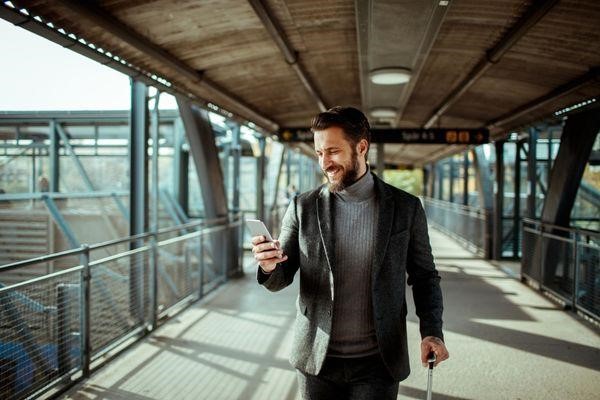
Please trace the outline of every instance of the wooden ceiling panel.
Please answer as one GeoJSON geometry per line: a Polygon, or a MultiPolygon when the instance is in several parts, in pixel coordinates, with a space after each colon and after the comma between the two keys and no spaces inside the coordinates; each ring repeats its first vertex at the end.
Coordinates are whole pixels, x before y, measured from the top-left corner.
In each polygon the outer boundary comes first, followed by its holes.
{"type": "Polygon", "coordinates": [[[280,124],[287,125],[286,116],[291,110],[300,110],[304,113],[318,112],[316,104],[312,101],[289,65],[282,62],[265,59],[258,62],[253,62],[249,65],[243,64],[234,64],[213,70],[207,71],[207,77],[221,84],[226,89],[234,93],[244,101],[255,106],[280,124]]]}
{"type": "Polygon", "coordinates": [[[402,119],[409,125],[415,124],[419,126],[423,125],[433,112],[450,92],[461,82],[485,54],[485,52],[496,44],[505,32],[520,16],[524,11],[528,2],[514,0],[510,1],[490,1],[482,2],[474,0],[453,2],[440,29],[438,36],[431,50],[403,114],[402,119]]]}
{"type": "Polygon", "coordinates": [[[215,68],[237,62],[241,63],[281,54],[266,32],[261,22],[248,2],[227,0],[219,1],[197,1],[189,0],[177,2],[177,7],[173,7],[173,1],[162,0],[127,8],[111,9],[107,3],[103,5],[120,20],[163,48],[168,49],[170,53],[187,63],[194,68],[200,70],[215,68]]]}

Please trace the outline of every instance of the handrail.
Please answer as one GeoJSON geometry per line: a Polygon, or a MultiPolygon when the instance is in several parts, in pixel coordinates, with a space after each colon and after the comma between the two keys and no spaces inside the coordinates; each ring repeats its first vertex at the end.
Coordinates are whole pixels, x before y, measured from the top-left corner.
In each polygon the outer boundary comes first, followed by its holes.
{"type": "Polygon", "coordinates": [[[207,220],[195,221],[190,223],[162,229],[155,232],[147,232],[122,238],[115,239],[91,245],[82,244],[80,247],[29,259],[16,262],[0,266],[0,272],[4,272],[40,263],[52,261],[67,256],[78,255],[84,252],[87,247],[91,251],[99,249],[146,238],[193,227],[204,225],[215,225],[224,222],[235,225],[241,218],[241,212],[228,217],[224,217],[207,220]]]}
{"type": "Polygon", "coordinates": [[[592,236],[600,238],[600,232],[598,231],[589,230],[584,228],[572,227],[566,227],[544,222],[539,220],[536,220],[528,218],[522,218],[524,225],[525,223],[552,229],[562,230],[567,232],[580,234],[592,236]]]}
{"type": "Polygon", "coordinates": [[[94,191],[92,192],[75,192],[71,193],[51,192],[20,193],[16,194],[0,194],[0,201],[6,200],[10,201],[21,200],[43,200],[44,198],[59,199],[70,199],[91,198],[95,198],[117,196],[125,196],[129,195],[129,191],[94,191]]]}
{"type": "Polygon", "coordinates": [[[458,210],[485,215],[487,212],[487,210],[480,208],[447,201],[423,196],[422,199],[433,204],[445,207],[454,211],[458,210]]]}

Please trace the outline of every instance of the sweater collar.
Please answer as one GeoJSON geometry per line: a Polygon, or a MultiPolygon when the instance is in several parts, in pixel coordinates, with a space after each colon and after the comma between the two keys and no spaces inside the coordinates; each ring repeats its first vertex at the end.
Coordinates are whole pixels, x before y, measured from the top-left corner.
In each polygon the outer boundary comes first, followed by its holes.
{"type": "Polygon", "coordinates": [[[375,195],[375,188],[374,179],[370,171],[370,169],[367,165],[367,170],[365,174],[355,182],[351,185],[340,191],[335,193],[336,197],[343,201],[356,202],[363,201],[369,199],[375,195]]]}

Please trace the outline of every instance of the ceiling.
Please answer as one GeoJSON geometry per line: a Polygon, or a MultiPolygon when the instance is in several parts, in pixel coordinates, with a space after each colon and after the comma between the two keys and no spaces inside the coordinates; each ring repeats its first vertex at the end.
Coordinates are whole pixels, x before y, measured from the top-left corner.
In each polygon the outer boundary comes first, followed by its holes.
{"type": "MultiPolygon", "coordinates": [[[[268,134],[286,127],[307,127],[315,113],[335,105],[356,106],[368,114],[375,107],[394,108],[397,116],[385,119],[371,118],[372,125],[390,128],[489,128],[492,139],[504,137],[508,132],[546,118],[562,108],[600,96],[600,3],[596,0],[529,1],[517,0],[353,0],[177,0],[51,1],[11,1],[17,8],[26,7],[29,16],[5,5],[0,6],[0,17],[164,90],[186,94],[202,104],[231,114],[239,120],[251,122],[268,134]],[[381,67],[403,67],[411,70],[411,81],[402,85],[381,86],[371,83],[368,72],[381,67]]],[[[385,163],[421,165],[461,150],[465,147],[442,145],[386,144],[385,163]]]]}

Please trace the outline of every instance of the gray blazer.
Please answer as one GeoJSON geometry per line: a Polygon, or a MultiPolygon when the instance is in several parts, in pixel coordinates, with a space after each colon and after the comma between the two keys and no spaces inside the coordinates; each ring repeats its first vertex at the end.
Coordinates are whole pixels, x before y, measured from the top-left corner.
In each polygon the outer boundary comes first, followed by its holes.
{"type": "MultiPolygon", "coordinates": [[[[439,284],[440,278],[434,266],[424,211],[418,198],[391,186],[374,176],[376,194],[379,204],[378,226],[374,240],[375,256],[372,271],[372,299],[375,328],[380,353],[392,376],[399,381],[405,379],[410,373],[406,329],[406,319],[405,282],[412,286],[416,311],[419,318],[421,336],[435,336],[443,339],[442,330],[442,294],[439,284]]],[[[335,266],[332,209],[333,202],[328,188],[324,185],[319,188],[295,197],[286,211],[279,240],[285,253],[288,257],[287,261],[279,264],[271,274],[265,274],[258,268],[257,281],[271,291],[278,291],[291,284],[298,269],[300,270],[300,288],[296,306],[297,312],[292,350],[290,361],[294,367],[308,374],[318,374],[323,364],[328,348],[332,322],[333,296],[333,284],[332,265],[335,266]]]]}

